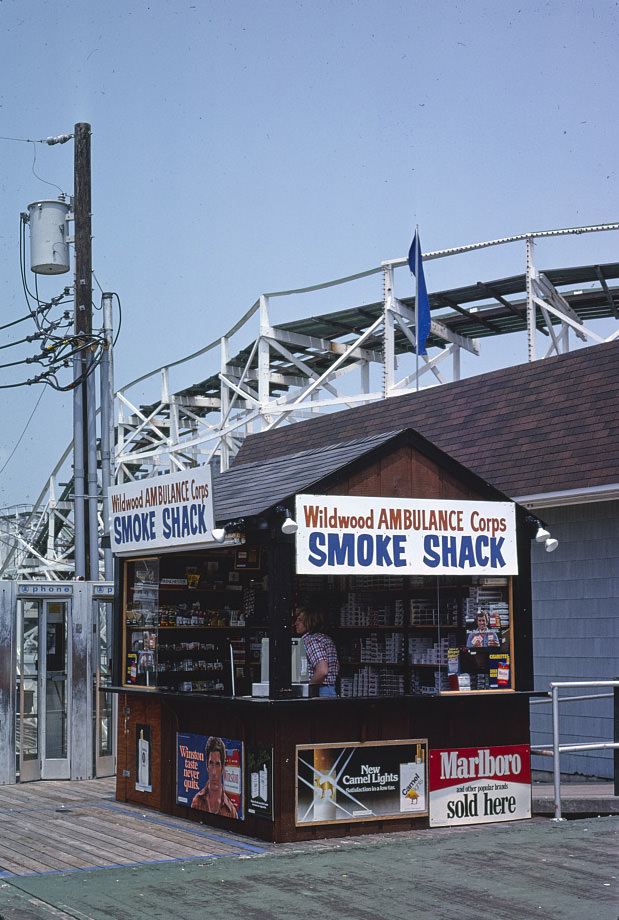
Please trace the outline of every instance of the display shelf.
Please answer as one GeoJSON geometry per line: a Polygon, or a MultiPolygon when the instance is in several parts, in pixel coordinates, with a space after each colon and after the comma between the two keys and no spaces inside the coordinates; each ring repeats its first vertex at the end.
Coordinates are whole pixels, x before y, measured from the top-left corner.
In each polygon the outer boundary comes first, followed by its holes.
{"type": "Polygon", "coordinates": [[[189,625],[181,624],[183,625],[167,626],[158,626],[157,629],[162,632],[171,631],[185,631],[189,630],[196,631],[209,631],[222,632],[233,630],[237,631],[242,631],[248,628],[245,624],[231,625],[189,625]]]}
{"type": "Polygon", "coordinates": [[[425,668],[437,670],[447,670],[447,662],[439,663],[431,663],[425,662],[411,661],[408,665],[411,669],[416,668],[425,668]]]}
{"type": "Polygon", "coordinates": [[[217,588],[204,587],[190,588],[186,586],[168,585],[159,585],[159,590],[168,593],[181,593],[193,596],[199,594],[220,594],[224,593],[238,596],[242,591],[241,587],[237,588],[229,586],[225,587],[217,588]]]}
{"type": "Polygon", "coordinates": [[[255,637],[263,632],[263,626],[254,620],[261,612],[263,583],[256,580],[256,573],[234,572],[235,553],[222,549],[215,560],[205,555],[193,555],[125,560],[123,572],[123,645],[124,667],[123,682],[128,686],[210,693],[230,692],[232,684],[232,668],[237,685],[240,677],[249,683],[256,667],[255,637]]]}
{"type": "Polygon", "coordinates": [[[418,630],[435,630],[433,631],[442,630],[457,630],[465,633],[465,627],[449,622],[441,622],[443,623],[423,624],[410,624],[403,628],[410,631],[418,630]]]}
{"type": "Polygon", "coordinates": [[[375,632],[389,631],[393,632],[394,630],[402,632],[412,627],[400,626],[396,624],[392,624],[390,625],[379,625],[343,626],[334,626],[331,631],[335,633],[338,632],[375,632]]]}
{"type": "Polygon", "coordinates": [[[328,630],[335,640],[341,663],[341,693],[348,696],[379,693],[387,687],[393,689],[386,672],[402,673],[405,683],[401,693],[426,694],[449,692],[454,669],[463,689],[510,689],[512,682],[513,660],[512,637],[512,595],[511,578],[497,579],[490,584],[479,578],[435,578],[426,580],[401,578],[392,584],[386,579],[343,576],[331,580],[328,596],[323,583],[317,593],[323,602],[328,598],[332,626],[328,630]],[[510,674],[509,685],[496,685],[497,667],[489,656],[493,653],[502,655],[504,667],[510,674]],[[375,658],[371,651],[368,657],[361,656],[353,645],[367,643],[379,650],[375,658]],[[385,654],[385,642],[392,646],[385,654]]]}
{"type": "Polygon", "coordinates": [[[159,672],[160,676],[164,676],[168,680],[173,676],[175,679],[182,680],[192,679],[192,677],[196,679],[201,675],[220,675],[223,671],[223,667],[219,668],[189,668],[181,670],[179,669],[163,669],[159,672]]]}
{"type": "Polygon", "coordinates": [[[383,667],[403,669],[409,666],[406,662],[393,662],[378,660],[354,660],[340,659],[340,667],[358,667],[368,665],[374,665],[383,667]]]}

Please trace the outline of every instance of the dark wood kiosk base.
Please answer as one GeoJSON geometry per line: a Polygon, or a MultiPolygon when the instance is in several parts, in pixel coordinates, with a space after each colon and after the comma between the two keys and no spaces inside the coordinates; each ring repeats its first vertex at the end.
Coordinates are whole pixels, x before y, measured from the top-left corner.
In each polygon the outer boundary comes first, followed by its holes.
{"type": "Polygon", "coordinates": [[[354,745],[380,741],[377,751],[388,750],[387,742],[403,739],[426,739],[430,758],[434,749],[479,749],[528,745],[529,736],[529,695],[519,693],[446,695],[421,699],[413,697],[285,700],[223,699],[133,692],[119,695],[119,739],[117,785],[117,800],[152,808],[162,812],[274,842],[284,842],[429,827],[427,803],[424,814],[365,821],[361,819],[347,820],[337,815],[322,823],[297,825],[297,745],[354,745]],[[249,814],[246,798],[245,818],[241,821],[206,813],[177,803],[177,733],[210,734],[242,740],[246,758],[252,749],[272,751],[273,777],[273,818],[249,814]],[[152,749],[151,791],[136,790],[138,764],[136,754],[140,734],[149,729],[152,749]]]}

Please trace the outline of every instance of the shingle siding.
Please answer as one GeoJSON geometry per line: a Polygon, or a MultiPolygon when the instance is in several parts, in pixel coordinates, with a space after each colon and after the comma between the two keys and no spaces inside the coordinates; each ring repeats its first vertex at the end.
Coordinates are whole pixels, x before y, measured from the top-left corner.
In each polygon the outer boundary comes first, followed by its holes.
{"type": "MultiPolygon", "coordinates": [[[[559,541],[559,549],[549,557],[540,546],[532,545],[533,629],[535,688],[546,691],[551,681],[616,679],[619,675],[619,502],[605,502],[544,510],[544,519],[552,533],[559,541]]],[[[560,736],[563,744],[613,740],[612,699],[575,702],[560,705],[560,736]]],[[[613,751],[561,755],[561,771],[611,778],[613,774],[613,751]]],[[[550,708],[534,706],[532,710],[532,744],[550,745],[552,734],[550,708]]],[[[551,760],[535,756],[533,763],[537,769],[551,769],[551,760]]],[[[566,695],[600,692],[591,690],[561,691],[566,695]]]]}

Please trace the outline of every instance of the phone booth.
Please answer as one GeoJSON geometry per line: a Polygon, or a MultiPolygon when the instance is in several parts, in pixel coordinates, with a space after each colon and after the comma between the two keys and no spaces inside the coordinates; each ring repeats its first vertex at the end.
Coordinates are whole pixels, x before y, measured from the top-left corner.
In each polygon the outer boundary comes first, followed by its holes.
{"type": "Polygon", "coordinates": [[[53,779],[76,779],[112,775],[115,771],[115,728],[116,698],[106,690],[110,682],[112,635],[113,585],[109,583],[73,582],[2,582],[0,609],[2,667],[0,673],[1,706],[0,719],[0,782],[6,783],[53,779]]]}

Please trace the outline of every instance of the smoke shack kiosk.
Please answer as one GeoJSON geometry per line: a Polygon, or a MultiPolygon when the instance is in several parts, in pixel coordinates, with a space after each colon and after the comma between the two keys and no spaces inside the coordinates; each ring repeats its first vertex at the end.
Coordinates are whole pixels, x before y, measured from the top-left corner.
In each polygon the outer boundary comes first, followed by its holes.
{"type": "Polygon", "coordinates": [[[110,493],[112,543],[118,570],[118,619],[115,686],[120,694],[117,799],[268,840],[285,841],[423,827],[511,820],[530,816],[528,693],[532,688],[530,570],[531,525],[524,510],[410,429],[234,467],[211,478],[208,466],[116,487],[110,493]],[[293,645],[293,609],[300,602],[324,611],[341,661],[337,700],[309,696],[293,645]]]}

